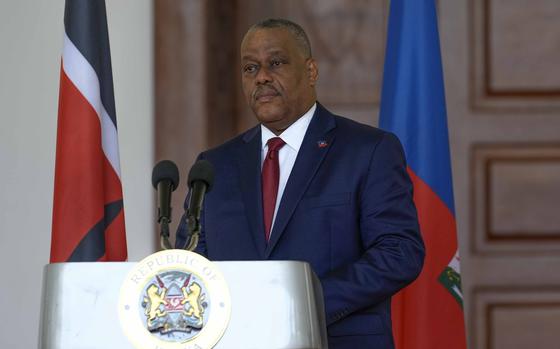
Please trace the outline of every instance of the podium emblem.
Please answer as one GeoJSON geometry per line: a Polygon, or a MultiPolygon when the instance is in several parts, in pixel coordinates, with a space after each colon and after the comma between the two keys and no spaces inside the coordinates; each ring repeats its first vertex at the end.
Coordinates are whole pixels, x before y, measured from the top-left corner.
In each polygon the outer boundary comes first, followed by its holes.
{"type": "Polygon", "coordinates": [[[230,315],[230,300],[228,288],[223,277],[214,264],[198,254],[182,250],[166,250],[149,256],[140,262],[128,275],[123,284],[119,304],[119,313],[122,326],[130,341],[138,348],[168,349],[195,349],[212,348],[222,336],[228,324],[230,315]]]}
{"type": "Polygon", "coordinates": [[[146,329],[164,341],[170,340],[168,334],[176,332],[172,337],[175,339],[188,340],[197,335],[204,326],[206,317],[204,316],[210,304],[206,301],[207,293],[204,282],[191,273],[173,270],[157,274],[147,283],[142,294],[141,306],[144,310],[146,329]]]}

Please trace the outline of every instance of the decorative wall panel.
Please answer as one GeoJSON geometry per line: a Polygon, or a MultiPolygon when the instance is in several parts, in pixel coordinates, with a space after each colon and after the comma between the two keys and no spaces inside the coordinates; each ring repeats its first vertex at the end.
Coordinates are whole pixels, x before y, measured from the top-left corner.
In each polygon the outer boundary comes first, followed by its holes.
{"type": "Polygon", "coordinates": [[[307,0],[302,2],[301,11],[297,17],[306,27],[309,36],[314,46],[315,55],[324,78],[318,83],[318,95],[332,104],[364,104],[373,106],[379,103],[382,78],[386,29],[386,1],[341,1],[307,0]]]}
{"type": "Polygon", "coordinates": [[[535,349],[546,349],[555,347],[560,341],[560,331],[558,331],[558,323],[560,323],[560,289],[542,287],[544,288],[512,288],[480,289],[475,292],[473,296],[474,303],[472,327],[474,331],[472,338],[476,339],[474,345],[471,342],[471,347],[479,349],[524,349],[528,348],[535,349]]]}
{"type": "Polygon", "coordinates": [[[472,181],[474,188],[473,199],[475,249],[480,252],[510,252],[521,249],[525,252],[530,251],[560,251],[560,216],[558,208],[560,207],[560,145],[519,144],[499,145],[475,145],[473,155],[473,176],[472,181]]]}
{"type": "Polygon", "coordinates": [[[557,20],[560,15],[560,2],[553,0],[474,0],[472,4],[471,33],[471,44],[473,52],[472,70],[473,76],[471,89],[475,108],[480,108],[533,109],[552,110],[560,107],[560,71],[557,67],[560,60],[560,27],[557,20]]]}

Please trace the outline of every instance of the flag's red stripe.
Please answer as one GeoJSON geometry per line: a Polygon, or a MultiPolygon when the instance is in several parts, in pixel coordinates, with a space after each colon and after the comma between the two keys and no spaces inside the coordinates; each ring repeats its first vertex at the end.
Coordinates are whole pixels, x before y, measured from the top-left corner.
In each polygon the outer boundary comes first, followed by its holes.
{"type": "Polygon", "coordinates": [[[393,302],[393,326],[397,348],[424,348],[428,349],[445,348],[461,349],[465,348],[465,335],[462,309],[450,293],[438,280],[441,273],[447,266],[455,254],[457,247],[455,218],[452,213],[447,207],[425,182],[409,169],[409,173],[414,184],[414,200],[418,210],[418,215],[423,238],[426,246],[426,255],[424,267],[418,279],[394,297],[393,302]],[[427,321],[418,321],[418,319],[426,318],[427,313],[427,321]]]}
{"type": "Polygon", "coordinates": [[[408,172],[413,182],[414,188],[414,201],[418,211],[418,217],[423,238],[426,245],[426,251],[425,266],[422,274],[431,277],[439,277],[439,273],[447,266],[453,257],[457,249],[457,243],[456,222],[452,212],[447,207],[444,203],[428,185],[408,167],[408,172]]]}
{"type": "Polygon", "coordinates": [[[105,203],[122,198],[120,182],[104,155],[101,143],[101,129],[98,116],[92,107],[61,69],[58,124],[55,175],[52,240],[57,242],[51,244],[51,262],[62,262],[68,259],[74,248],[95,223],[103,217],[105,203]]]}

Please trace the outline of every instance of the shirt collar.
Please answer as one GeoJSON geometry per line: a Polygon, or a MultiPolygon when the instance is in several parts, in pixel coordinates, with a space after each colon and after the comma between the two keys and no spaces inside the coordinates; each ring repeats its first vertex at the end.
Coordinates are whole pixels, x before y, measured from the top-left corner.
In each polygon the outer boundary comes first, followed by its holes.
{"type": "Polygon", "coordinates": [[[267,145],[268,140],[275,137],[280,137],[289,147],[298,152],[308,127],[316,109],[316,103],[314,103],[310,109],[301,117],[297,120],[285,130],[278,136],[277,136],[265,126],[261,124],[261,131],[262,149],[264,149],[267,145]]]}

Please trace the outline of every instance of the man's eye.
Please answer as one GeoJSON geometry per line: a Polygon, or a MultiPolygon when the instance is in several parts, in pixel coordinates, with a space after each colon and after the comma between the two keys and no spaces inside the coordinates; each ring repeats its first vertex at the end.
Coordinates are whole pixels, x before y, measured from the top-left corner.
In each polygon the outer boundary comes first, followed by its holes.
{"type": "Polygon", "coordinates": [[[249,65],[244,67],[243,71],[247,73],[251,73],[255,72],[257,68],[256,67],[255,65],[249,65]]]}
{"type": "Polygon", "coordinates": [[[272,60],[270,64],[271,66],[272,67],[278,67],[282,65],[283,63],[282,61],[278,60],[273,60],[273,62],[272,60]]]}

